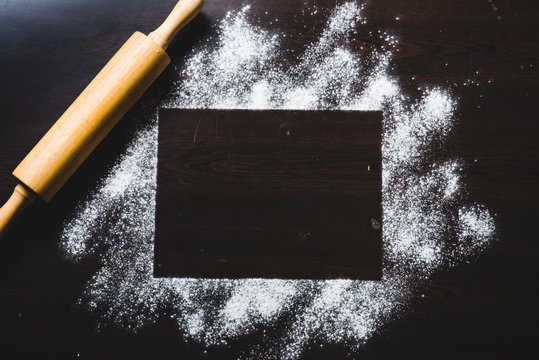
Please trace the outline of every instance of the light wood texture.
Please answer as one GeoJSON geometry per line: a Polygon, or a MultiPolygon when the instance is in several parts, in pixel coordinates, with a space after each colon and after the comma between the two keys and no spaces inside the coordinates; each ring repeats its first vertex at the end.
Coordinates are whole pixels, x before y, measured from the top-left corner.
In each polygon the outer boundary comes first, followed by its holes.
{"type": "Polygon", "coordinates": [[[188,23],[199,13],[203,6],[203,0],[181,0],[175,7],[167,18],[160,27],[147,36],[157,43],[162,49],[166,50],[170,42],[180,29],[184,27],[188,23]]]}
{"type": "Polygon", "coordinates": [[[170,61],[166,53],[150,39],[140,32],[136,32],[115,55],[19,165],[12,174],[39,195],[44,201],[48,202],[127,111],[166,67],[170,61]]]}
{"type": "Polygon", "coordinates": [[[0,209],[0,238],[5,234],[8,229],[12,224],[20,212],[35,200],[36,194],[23,185],[19,183],[15,188],[13,193],[9,199],[0,209]]]}
{"type": "MultiPolygon", "coordinates": [[[[171,61],[165,51],[174,35],[186,24],[197,15],[203,4],[202,0],[184,0],[179,2],[161,26],[149,36],[135,32],[38,143],[13,172],[14,176],[23,184],[46,203],[51,199],[108,133],[162,72],[171,61]]],[[[22,191],[16,189],[14,194],[6,206],[0,227],[0,234],[5,233],[5,228],[26,205],[28,196],[21,198],[22,191]]]]}

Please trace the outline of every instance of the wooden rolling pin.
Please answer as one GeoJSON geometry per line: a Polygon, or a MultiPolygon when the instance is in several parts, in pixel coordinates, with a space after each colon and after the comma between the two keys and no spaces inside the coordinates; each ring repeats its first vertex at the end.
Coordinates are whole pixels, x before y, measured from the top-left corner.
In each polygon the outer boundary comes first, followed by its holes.
{"type": "Polygon", "coordinates": [[[203,5],[203,0],[180,0],[165,21],[154,31],[147,36],[139,32],[135,32],[106,65],[18,166],[12,174],[20,181],[10,198],[0,210],[0,239],[4,234],[9,226],[20,212],[37,198],[49,202],[57,192],[108,133],[162,72],[171,61],[165,51],[175,34],[199,13],[203,5]]]}

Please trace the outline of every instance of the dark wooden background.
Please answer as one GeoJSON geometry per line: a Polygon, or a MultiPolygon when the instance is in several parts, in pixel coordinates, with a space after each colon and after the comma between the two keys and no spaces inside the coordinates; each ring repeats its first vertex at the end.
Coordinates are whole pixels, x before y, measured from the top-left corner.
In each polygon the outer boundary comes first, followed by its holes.
{"type": "MultiPolygon", "coordinates": [[[[471,78],[481,86],[453,86],[454,93],[460,97],[458,113],[459,124],[454,139],[458,153],[466,159],[478,159],[477,165],[468,164],[466,175],[470,199],[485,203],[495,212],[499,231],[499,241],[476,260],[447,272],[439,272],[405,316],[386,327],[354,356],[359,358],[374,359],[406,358],[432,359],[518,358],[527,352],[536,353],[539,290],[535,270],[539,253],[538,235],[539,125],[538,97],[539,19],[536,0],[385,0],[372,0],[365,10],[369,28],[387,30],[399,36],[401,43],[394,62],[394,73],[411,96],[418,96],[417,86],[461,84],[471,78]]],[[[58,253],[57,236],[62,221],[73,209],[74,204],[91,188],[125,146],[132,112],[124,119],[67,185],[48,206],[36,205],[2,242],[0,257],[0,341],[3,357],[98,358],[102,359],[164,357],[223,359],[236,357],[249,339],[240,339],[228,349],[210,349],[207,354],[198,345],[183,342],[171,323],[160,323],[135,335],[113,327],[96,332],[96,320],[73,304],[97,265],[90,260],[76,266],[63,261],[58,253]]],[[[134,30],[151,31],[171,9],[173,1],[149,0],[17,0],[0,0],[0,199],[7,199],[16,183],[9,173],[134,30]]],[[[260,25],[290,34],[283,45],[298,54],[318,34],[335,1],[260,0],[252,2],[252,13],[260,17],[260,25]],[[318,5],[318,14],[303,16],[302,10],[318,5]]],[[[208,0],[204,12],[169,49],[174,65],[180,67],[193,46],[213,33],[211,27],[229,10],[238,9],[245,1],[208,0]]],[[[142,104],[150,104],[164,97],[176,76],[172,66],[142,100],[142,104]]],[[[348,349],[331,345],[323,350],[307,351],[305,359],[343,358],[348,349]]],[[[367,35],[360,31],[358,44],[368,39],[367,35]]],[[[381,43],[370,43],[382,50],[381,43]]]]}
{"type": "Polygon", "coordinates": [[[210,278],[347,279],[382,280],[382,228],[372,226],[372,222],[382,220],[382,112],[332,111],[160,109],[159,114],[159,136],[156,202],[154,276],[210,278]]]}

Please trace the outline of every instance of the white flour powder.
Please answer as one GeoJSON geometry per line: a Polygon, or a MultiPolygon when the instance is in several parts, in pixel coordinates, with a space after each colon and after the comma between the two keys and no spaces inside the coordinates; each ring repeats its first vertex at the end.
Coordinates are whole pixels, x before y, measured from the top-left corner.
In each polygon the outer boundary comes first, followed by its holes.
{"type": "Polygon", "coordinates": [[[90,255],[98,257],[100,266],[81,296],[81,302],[102,319],[101,324],[113,323],[135,330],[164,316],[172,318],[185,337],[208,345],[228,344],[236,337],[260,329],[269,329],[277,324],[285,330],[264,333],[264,341],[253,345],[242,357],[257,359],[296,359],[308,346],[322,346],[326,343],[340,343],[355,346],[364,342],[383,325],[401,314],[435,270],[447,268],[478,253],[492,241],[495,230],[494,221],[488,210],[477,204],[462,204],[461,167],[458,160],[428,162],[434,145],[441,146],[451,131],[456,103],[451,94],[442,88],[427,88],[420,99],[412,99],[402,92],[397,78],[388,75],[388,67],[398,40],[382,32],[373,32],[390,50],[360,57],[349,47],[356,28],[366,25],[358,5],[352,2],[338,6],[332,13],[318,41],[311,44],[293,68],[280,67],[280,36],[271,34],[249,21],[247,8],[227,16],[220,25],[217,47],[203,49],[190,57],[176,92],[164,106],[185,108],[284,109],[340,109],[384,111],[383,156],[383,221],[384,265],[382,281],[354,281],[346,280],[312,281],[267,280],[263,279],[221,280],[153,278],[154,220],[155,205],[158,119],[141,119],[126,152],[104,178],[100,186],[78,208],[74,217],[67,221],[61,237],[61,248],[69,259],[77,261],[90,255]]]}

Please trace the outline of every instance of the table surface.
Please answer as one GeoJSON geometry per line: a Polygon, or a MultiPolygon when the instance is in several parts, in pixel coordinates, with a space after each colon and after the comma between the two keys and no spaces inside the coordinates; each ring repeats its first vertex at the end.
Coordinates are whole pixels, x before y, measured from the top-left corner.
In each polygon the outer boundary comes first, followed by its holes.
{"type": "MultiPolygon", "coordinates": [[[[502,358],[536,351],[539,288],[534,269],[539,253],[537,212],[539,169],[539,112],[536,105],[539,93],[539,18],[536,0],[380,0],[370,1],[364,12],[369,24],[397,35],[400,41],[393,72],[407,93],[418,96],[417,86],[461,84],[472,77],[482,86],[452,86],[452,91],[459,97],[458,124],[455,141],[460,144],[458,156],[478,158],[483,165],[470,168],[466,176],[467,188],[471,199],[486,204],[496,215],[499,241],[477,259],[447,272],[437,273],[421,298],[412,303],[410,311],[384,328],[353,356],[366,359],[405,358],[502,358]]],[[[0,260],[0,342],[4,353],[18,353],[17,358],[30,358],[42,353],[53,358],[119,358],[163,357],[172,354],[185,359],[234,359],[245,344],[241,339],[229,349],[204,349],[195,344],[182,342],[171,324],[158,324],[134,334],[113,327],[96,331],[96,320],[74,304],[96,267],[95,262],[74,265],[62,259],[58,250],[58,233],[65,217],[96,183],[125,147],[131,114],[128,114],[49,205],[38,204],[27,212],[4,240],[0,260]]],[[[149,0],[49,0],[0,0],[0,199],[7,199],[16,183],[10,172],[135,29],[148,34],[172,8],[173,1],[149,0]]],[[[335,1],[291,0],[260,1],[252,1],[251,13],[259,17],[261,26],[295,35],[286,38],[284,45],[298,53],[315,39],[335,1]],[[315,15],[302,16],[302,10],[316,5],[319,10],[315,15]],[[279,18],[280,22],[269,25],[271,18],[279,18]]],[[[246,1],[207,0],[203,15],[189,25],[168,50],[173,63],[141,102],[158,101],[177,77],[174,66],[181,68],[190,50],[215,31],[214,25],[230,10],[238,10],[246,1]]],[[[331,346],[321,350],[306,351],[305,359],[341,358],[350,352],[345,347],[331,346]]]]}
{"type": "Polygon", "coordinates": [[[159,113],[155,230],[154,276],[165,277],[223,278],[334,279],[382,280],[382,229],[371,224],[382,219],[382,112],[337,111],[161,109],[159,113]]]}

